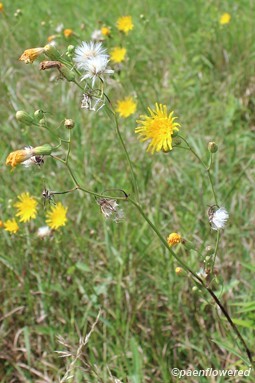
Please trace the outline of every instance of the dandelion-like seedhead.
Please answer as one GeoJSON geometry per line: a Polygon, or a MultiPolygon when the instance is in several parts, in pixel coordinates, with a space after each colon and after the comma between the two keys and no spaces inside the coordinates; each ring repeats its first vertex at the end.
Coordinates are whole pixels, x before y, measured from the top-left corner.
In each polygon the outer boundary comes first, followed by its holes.
{"type": "Polygon", "coordinates": [[[105,74],[111,74],[115,72],[111,69],[107,69],[107,65],[109,61],[109,59],[103,56],[98,56],[87,60],[86,64],[84,64],[83,68],[86,73],[83,77],[82,75],[81,82],[82,80],[91,79],[92,81],[92,86],[93,88],[97,77],[102,79],[105,74]]]}
{"type": "Polygon", "coordinates": [[[86,43],[88,42],[82,42],[75,50],[75,54],[73,60],[76,64],[79,69],[85,69],[86,71],[86,67],[88,60],[96,58],[101,58],[108,59],[109,57],[110,56],[106,54],[106,49],[104,48],[103,47],[101,42],[96,43],[92,42],[86,43]]]}
{"type": "Polygon", "coordinates": [[[119,204],[115,201],[117,200],[103,198],[101,199],[97,199],[97,203],[100,205],[101,211],[104,216],[106,219],[110,219],[116,222],[120,221],[124,219],[124,212],[123,210],[119,208],[119,204]]]}
{"type": "Polygon", "coordinates": [[[223,229],[229,217],[229,215],[227,211],[224,207],[217,208],[216,206],[213,206],[209,208],[208,213],[209,221],[211,225],[212,229],[217,231],[223,229]]]}

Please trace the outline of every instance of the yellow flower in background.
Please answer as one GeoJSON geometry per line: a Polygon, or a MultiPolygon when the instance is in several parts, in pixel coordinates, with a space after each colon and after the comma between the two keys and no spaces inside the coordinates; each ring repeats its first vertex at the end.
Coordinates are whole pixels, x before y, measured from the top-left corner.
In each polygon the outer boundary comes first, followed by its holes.
{"type": "Polygon", "coordinates": [[[229,13],[225,13],[221,15],[220,20],[220,24],[223,25],[224,25],[229,23],[231,19],[231,15],[229,13]]]}
{"type": "Polygon", "coordinates": [[[126,54],[127,50],[125,49],[127,48],[115,47],[111,50],[110,54],[110,58],[112,62],[117,63],[122,63],[120,62],[124,61],[126,54]]]}
{"type": "Polygon", "coordinates": [[[26,64],[31,63],[33,63],[36,58],[41,54],[44,52],[44,48],[40,47],[36,48],[33,48],[25,50],[22,55],[21,55],[19,59],[20,61],[24,61],[26,64]]]}
{"type": "Polygon", "coordinates": [[[26,222],[32,219],[36,218],[37,211],[37,207],[38,203],[37,202],[34,198],[30,196],[30,194],[26,192],[27,193],[22,193],[18,198],[19,202],[15,203],[13,207],[17,208],[18,212],[15,216],[19,217],[20,222],[26,222]]]}
{"type": "Polygon", "coordinates": [[[172,233],[168,236],[167,241],[169,246],[172,246],[177,244],[181,242],[182,239],[180,234],[176,233],[172,233]]]}
{"type": "Polygon", "coordinates": [[[19,229],[19,227],[15,219],[14,218],[11,220],[7,220],[4,224],[4,226],[5,230],[11,233],[16,233],[19,229]]]}
{"type": "Polygon", "coordinates": [[[137,106],[137,104],[131,96],[129,96],[122,100],[117,101],[117,104],[116,111],[121,117],[126,118],[135,113],[137,106]]]}
{"type": "Polygon", "coordinates": [[[137,120],[137,124],[141,124],[135,129],[135,133],[138,133],[142,142],[149,140],[151,141],[147,149],[147,151],[151,152],[152,154],[161,150],[165,151],[172,150],[172,137],[175,132],[179,130],[178,127],[181,125],[175,122],[176,117],[172,117],[174,112],[172,112],[168,115],[167,109],[166,105],[155,103],[156,109],[154,110],[148,108],[150,116],[144,115],[139,116],[143,120],[137,120]]]}
{"type": "Polygon", "coordinates": [[[47,217],[46,222],[48,226],[52,229],[57,229],[62,226],[66,226],[65,225],[67,221],[66,212],[67,214],[67,208],[63,206],[61,202],[59,202],[54,206],[52,206],[50,211],[48,211],[46,217],[47,217]]]}
{"type": "Polygon", "coordinates": [[[52,42],[57,36],[58,38],[58,35],[50,35],[47,39],[48,42],[52,42]]]}
{"type": "Polygon", "coordinates": [[[66,38],[68,38],[74,34],[73,30],[71,29],[64,29],[63,33],[66,38]]]}
{"type": "Polygon", "coordinates": [[[3,12],[4,11],[4,7],[3,3],[0,3],[0,12],[3,12]]]}
{"type": "Polygon", "coordinates": [[[130,16],[122,16],[117,20],[117,24],[116,24],[119,31],[123,32],[127,34],[128,34],[128,32],[132,30],[134,26],[132,21],[132,17],[130,16]]]}
{"type": "Polygon", "coordinates": [[[101,32],[103,36],[110,36],[111,33],[110,28],[110,27],[103,26],[101,29],[101,32]]]}

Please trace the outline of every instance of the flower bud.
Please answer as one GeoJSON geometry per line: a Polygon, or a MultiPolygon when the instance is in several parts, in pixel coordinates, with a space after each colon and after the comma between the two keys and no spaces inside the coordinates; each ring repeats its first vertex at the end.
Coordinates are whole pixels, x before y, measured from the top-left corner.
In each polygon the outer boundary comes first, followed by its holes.
{"type": "Polygon", "coordinates": [[[218,147],[216,143],[214,142],[209,142],[208,145],[208,149],[210,153],[216,153],[218,151],[218,147]]]}
{"type": "Polygon", "coordinates": [[[46,55],[46,56],[50,58],[50,59],[55,61],[60,59],[61,57],[60,53],[53,45],[49,44],[44,47],[44,52],[46,55]]]}
{"type": "Polygon", "coordinates": [[[73,54],[75,50],[75,46],[73,45],[69,45],[67,49],[67,51],[69,54],[73,54]]]}
{"type": "Polygon", "coordinates": [[[206,255],[209,256],[213,255],[215,251],[213,247],[211,246],[207,246],[205,249],[206,255]]]}
{"type": "Polygon", "coordinates": [[[41,127],[45,127],[47,124],[46,125],[46,120],[43,118],[39,120],[39,124],[41,127]]]}
{"type": "Polygon", "coordinates": [[[175,271],[176,275],[180,275],[178,276],[183,275],[184,275],[185,272],[184,271],[181,267],[176,267],[175,271]]]}
{"type": "Polygon", "coordinates": [[[182,142],[182,140],[177,136],[178,137],[173,137],[173,141],[171,142],[173,142],[173,146],[177,146],[181,144],[182,142]]]}
{"type": "Polygon", "coordinates": [[[75,79],[75,73],[66,67],[67,66],[62,65],[59,69],[58,67],[60,73],[68,80],[66,81],[74,81],[75,79]]]}
{"type": "Polygon", "coordinates": [[[187,250],[196,250],[196,248],[195,244],[190,241],[189,241],[185,239],[183,237],[181,242],[187,250]]]}
{"type": "Polygon", "coordinates": [[[192,289],[193,292],[197,292],[198,291],[198,287],[197,286],[193,286],[192,289]]]}
{"type": "Polygon", "coordinates": [[[43,110],[39,109],[34,112],[34,117],[38,120],[39,120],[43,119],[44,115],[44,114],[43,110]]]}
{"type": "Polygon", "coordinates": [[[65,119],[64,126],[68,129],[73,129],[75,125],[75,122],[71,119],[65,119]]]}
{"type": "Polygon", "coordinates": [[[34,118],[27,113],[28,112],[22,111],[17,111],[16,114],[16,119],[21,122],[25,124],[26,125],[30,125],[34,122],[34,118]]]}
{"type": "Polygon", "coordinates": [[[52,152],[54,148],[50,145],[48,144],[44,144],[44,145],[33,148],[33,151],[34,155],[50,155],[52,152]]]}

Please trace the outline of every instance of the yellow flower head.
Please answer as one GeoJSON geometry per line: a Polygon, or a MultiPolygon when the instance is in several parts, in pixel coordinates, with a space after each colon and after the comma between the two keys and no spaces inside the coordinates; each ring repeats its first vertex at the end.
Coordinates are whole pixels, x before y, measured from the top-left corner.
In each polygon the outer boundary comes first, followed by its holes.
{"type": "Polygon", "coordinates": [[[21,55],[19,59],[20,61],[24,61],[26,64],[31,63],[33,63],[36,58],[41,54],[44,52],[44,48],[40,47],[38,48],[33,48],[25,50],[22,55],[21,55]]]}
{"type": "Polygon", "coordinates": [[[172,112],[168,115],[167,109],[166,105],[155,103],[156,109],[154,110],[148,108],[150,116],[144,115],[139,116],[143,120],[137,120],[137,124],[141,124],[135,129],[135,133],[138,133],[142,142],[147,140],[151,140],[147,150],[153,154],[155,151],[157,152],[163,149],[165,151],[172,150],[172,136],[175,131],[179,131],[178,127],[181,125],[175,122],[176,117],[172,117],[174,112],[172,112]]]}
{"type": "Polygon", "coordinates": [[[126,54],[127,50],[125,49],[127,48],[115,47],[111,50],[110,55],[110,59],[115,63],[122,63],[120,62],[124,61],[126,54]]]}
{"type": "Polygon", "coordinates": [[[7,158],[6,161],[6,165],[10,165],[13,167],[31,158],[34,154],[33,149],[29,148],[25,148],[27,149],[18,150],[10,153],[7,158]]]}
{"type": "Polygon", "coordinates": [[[103,36],[110,36],[111,32],[110,27],[104,26],[101,28],[101,32],[103,36]]]}
{"type": "Polygon", "coordinates": [[[181,235],[177,233],[172,233],[168,236],[167,241],[169,246],[172,246],[177,244],[181,242],[182,240],[181,235]]]}
{"type": "Polygon", "coordinates": [[[7,220],[4,224],[5,230],[11,233],[16,233],[19,229],[19,227],[15,219],[14,218],[11,220],[7,220]]]}
{"type": "Polygon", "coordinates": [[[65,225],[67,221],[66,215],[67,211],[67,208],[63,206],[59,201],[55,206],[52,206],[50,211],[48,211],[47,216],[46,222],[51,229],[57,229],[62,226],[66,226],[65,225]]]}
{"type": "Polygon", "coordinates": [[[221,15],[220,20],[220,24],[223,25],[224,25],[229,23],[231,19],[231,15],[229,13],[225,13],[221,15]]]}
{"type": "Polygon", "coordinates": [[[137,107],[137,103],[133,100],[133,98],[129,96],[122,100],[117,101],[117,106],[116,111],[120,116],[121,117],[126,118],[135,113],[137,107]]]}
{"type": "Polygon", "coordinates": [[[15,203],[13,206],[17,208],[18,212],[15,216],[19,217],[20,222],[26,222],[32,219],[36,218],[37,210],[37,206],[38,204],[36,200],[32,197],[31,197],[29,193],[22,193],[18,198],[19,202],[15,203]]]}
{"type": "Polygon", "coordinates": [[[72,33],[74,33],[72,29],[64,29],[63,33],[66,38],[68,38],[74,34],[72,33]]]}
{"type": "Polygon", "coordinates": [[[175,272],[177,275],[181,275],[183,273],[183,269],[180,267],[176,267],[175,272]]]}
{"type": "Polygon", "coordinates": [[[57,37],[59,36],[55,35],[50,35],[47,39],[48,42],[54,41],[53,40],[57,37]]]}
{"type": "Polygon", "coordinates": [[[3,3],[0,3],[0,12],[3,12],[4,11],[4,7],[3,3]]]}
{"type": "Polygon", "coordinates": [[[130,16],[121,16],[117,21],[117,26],[118,30],[127,34],[128,34],[128,32],[132,30],[134,26],[132,21],[132,17],[130,16]]]}

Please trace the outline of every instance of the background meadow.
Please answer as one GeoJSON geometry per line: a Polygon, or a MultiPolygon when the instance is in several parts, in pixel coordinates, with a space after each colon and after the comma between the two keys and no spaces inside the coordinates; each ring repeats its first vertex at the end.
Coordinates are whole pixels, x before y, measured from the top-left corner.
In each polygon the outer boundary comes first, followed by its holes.
{"type": "MultiPolygon", "coordinates": [[[[30,113],[42,108],[50,125],[65,134],[64,128],[58,128],[63,118],[72,118],[76,124],[73,134],[71,164],[82,185],[97,192],[112,188],[120,188],[131,193],[130,179],[125,158],[120,148],[113,123],[103,107],[97,114],[80,108],[81,92],[77,87],[53,76],[53,72],[39,71],[39,60],[28,66],[17,60],[25,49],[44,46],[59,24],[74,31],[75,35],[65,38],[62,33],[56,41],[61,52],[70,44],[77,45],[82,41],[89,41],[93,31],[105,24],[111,27],[112,37],[103,43],[108,49],[121,44],[128,50],[120,71],[111,63],[116,73],[107,80],[106,92],[114,105],[120,99],[132,95],[137,101],[137,112],[126,119],[120,117],[120,127],[136,171],[143,205],[150,218],[165,237],[171,232],[178,232],[191,241],[203,252],[206,246],[215,246],[216,233],[210,230],[206,210],[214,202],[204,170],[188,152],[179,150],[151,155],[145,152],[146,145],[139,142],[134,132],[137,118],[157,102],[165,104],[178,115],[182,133],[191,142],[203,159],[208,157],[207,143],[213,140],[220,146],[212,169],[220,204],[229,210],[230,218],[221,238],[217,264],[219,283],[216,292],[228,309],[250,348],[254,347],[255,310],[254,281],[255,262],[254,243],[255,203],[254,180],[255,31],[254,26],[255,3],[249,0],[231,1],[116,1],[26,1],[22,3],[15,0],[3,3],[5,12],[0,13],[1,42],[0,71],[1,132],[0,149],[0,219],[4,222],[16,213],[13,205],[21,193],[28,192],[41,204],[36,219],[26,224],[21,224],[18,233],[12,236],[1,227],[0,246],[0,379],[1,383],[32,382],[59,382],[72,358],[61,359],[55,351],[65,349],[57,342],[57,335],[62,335],[75,349],[79,342],[79,337],[88,333],[101,307],[102,314],[82,356],[89,365],[86,372],[75,368],[73,382],[115,382],[111,375],[125,383],[167,383],[175,381],[170,373],[171,369],[246,368],[246,356],[219,312],[205,294],[192,290],[193,284],[189,277],[175,275],[176,263],[130,204],[124,202],[120,205],[125,211],[125,220],[117,224],[104,219],[94,198],[79,191],[55,198],[68,207],[67,224],[45,239],[38,238],[37,229],[45,224],[45,211],[41,195],[45,186],[51,190],[66,190],[74,186],[62,165],[47,157],[44,166],[28,168],[20,166],[12,171],[4,165],[8,153],[28,145],[57,144],[46,130],[22,125],[15,118],[16,110],[24,110],[30,113]],[[121,37],[116,28],[116,19],[123,15],[132,15],[134,28],[127,36],[121,37]],[[219,19],[225,11],[231,15],[230,23],[221,26],[219,19]],[[21,14],[15,18],[16,9],[21,8],[21,14]]],[[[196,253],[179,246],[176,251],[195,270],[199,270],[203,263],[196,253]]],[[[235,378],[230,377],[216,382],[252,382],[253,378],[235,378]]],[[[189,382],[207,382],[206,378],[192,377],[189,382]]]]}

